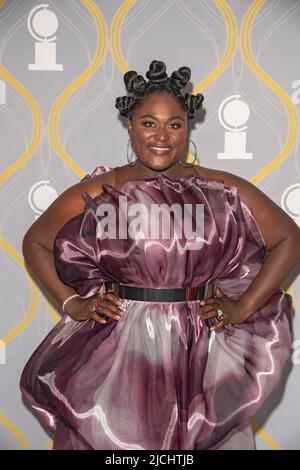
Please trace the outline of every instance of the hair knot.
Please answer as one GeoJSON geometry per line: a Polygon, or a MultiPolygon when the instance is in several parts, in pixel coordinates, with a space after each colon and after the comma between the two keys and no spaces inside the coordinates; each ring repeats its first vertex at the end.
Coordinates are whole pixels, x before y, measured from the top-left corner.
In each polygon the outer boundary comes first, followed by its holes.
{"type": "Polygon", "coordinates": [[[178,90],[179,90],[185,87],[189,81],[191,76],[191,71],[189,67],[184,66],[182,67],[172,73],[170,78],[170,82],[174,83],[174,84],[178,90]]]}
{"type": "Polygon", "coordinates": [[[166,84],[168,82],[169,78],[166,72],[166,66],[163,62],[155,60],[151,62],[149,69],[150,70],[146,72],[146,77],[147,77],[149,81],[151,86],[154,87],[160,88],[166,84]]]}
{"type": "Polygon", "coordinates": [[[119,111],[121,115],[127,117],[127,116],[133,108],[133,107],[135,103],[135,98],[131,96],[121,96],[123,97],[119,97],[116,99],[115,106],[119,111]]]}
{"type": "Polygon", "coordinates": [[[129,93],[132,93],[138,96],[140,96],[144,94],[146,89],[146,82],[144,78],[140,75],[139,75],[134,71],[129,71],[125,73],[124,77],[124,81],[126,88],[129,93]]]}
{"type": "Polygon", "coordinates": [[[188,114],[188,118],[190,119],[194,117],[194,113],[195,109],[200,109],[204,100],[204,96],[200,93],[196,95],[194,95],[186,93],[184,97],[185,106],[187,110],[188,114]]]}
{"type": "Polygon", "coordinates": [[[195,110],[201,108],[204,97],[201,93],[193,95],[187,93],[183,96],[180,90],[188,84],[191,76],[191,71],[189,67],[183,66],[173,72],[169,78],[166,72],[166,66],[164,62],[153,59],[146,74],[148,82],[134,70],[130,70],[124,74],[124,81],[127,92],[134,96],[124,96],[116,98],[115,107],[120,110],[120,115],[131,118],[133,109],[141,104],[146,96],[160,91],[169,93],[177,99],[183,109],[187,111],[187,119],[193,119],[195,110]]]}

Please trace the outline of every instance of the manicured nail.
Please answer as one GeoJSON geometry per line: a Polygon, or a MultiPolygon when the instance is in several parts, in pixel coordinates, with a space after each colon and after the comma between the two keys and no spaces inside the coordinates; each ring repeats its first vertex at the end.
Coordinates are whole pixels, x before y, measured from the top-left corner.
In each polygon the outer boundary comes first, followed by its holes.
{"type": "Polygon", "coordinates": [[[205,303],[204,300],[201,300],[200,303],[202,305],[206,304],[205,303]]]}

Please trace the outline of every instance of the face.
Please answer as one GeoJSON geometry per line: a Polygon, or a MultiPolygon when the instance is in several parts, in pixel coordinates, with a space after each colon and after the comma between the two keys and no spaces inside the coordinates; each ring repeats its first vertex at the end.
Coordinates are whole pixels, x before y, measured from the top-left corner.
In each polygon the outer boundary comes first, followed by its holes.
{"type": "Polygon", "coordinates": [[[182,157],[186,142],[187,136],[187,114],[173,96],[167,93],[162,92],[148,96],[142,104],[133,111],[132,120],[128,120],[128,133],[132,140],[132,146],[135,153],[138,158],[136,165],[143,165],[150,169],[156,171],[162,171],[171,167],[178,162],[179,158],[182,157]]]}

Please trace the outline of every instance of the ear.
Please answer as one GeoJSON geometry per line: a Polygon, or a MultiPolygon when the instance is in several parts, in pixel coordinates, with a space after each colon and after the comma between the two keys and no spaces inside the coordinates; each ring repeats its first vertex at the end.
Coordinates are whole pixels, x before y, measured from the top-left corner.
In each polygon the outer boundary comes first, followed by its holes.
{"type": "Polygon", "coordinates": [[[132,135],[132,123],[131,119],[128,119],[127,124],[128,129],[128,133],[131,139],[132,135]]]}

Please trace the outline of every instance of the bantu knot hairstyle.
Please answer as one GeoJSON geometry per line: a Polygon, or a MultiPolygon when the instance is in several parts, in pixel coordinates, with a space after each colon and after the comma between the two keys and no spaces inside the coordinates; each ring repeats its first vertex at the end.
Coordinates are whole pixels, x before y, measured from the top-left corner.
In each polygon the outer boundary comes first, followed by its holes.
{"type": "Polygon", "coordinates": [[[182,106],[187,112],[187,118],[190,119],[194,118],[194,113],[196,109],[200,109],[204,100],[204,96],[200,93],[196,95],[185,93],[184,97],[181,93],[181,89],[185,87],[190,80],[191,72],[189,67],[184,66],[173,72],[169,78],[166,72],[166,67],[165,63],[157,60],[153,60],[150,65],[149,69],[146,73],[147,81],[135,71],[129,71],[124,74],[124,82],[129,96],[124,96],[116,98],[115,106],[119,111],[121,116],[127,117],[131,119],[134,108],[140,104],[147,95],[158,92],[167,92],[176,97],[182,106]]]}

